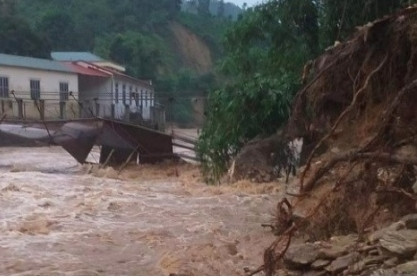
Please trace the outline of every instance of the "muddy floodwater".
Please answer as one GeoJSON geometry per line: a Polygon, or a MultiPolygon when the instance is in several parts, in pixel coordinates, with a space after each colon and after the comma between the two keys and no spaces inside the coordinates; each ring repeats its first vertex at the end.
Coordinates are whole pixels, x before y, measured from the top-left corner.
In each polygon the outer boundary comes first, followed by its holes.
{"type": "Polygon", "coordinates": [[[79,165],[75,160],[59,147],[45,148],[0,148],[0,275],[157,275],[180,274],[209,275],[242,275],[246,266],[252,270],[262,264],[263,251],[274,239],[273,235],[260,225],[270,221],[280,193],[276,185],[255,185],[245,182],[227,186],[208,186],[203,184],[196,166],[165,164],[154,166],[133,166],[120,174],[113,168],[99,169],[95,167],[79,165]]]}

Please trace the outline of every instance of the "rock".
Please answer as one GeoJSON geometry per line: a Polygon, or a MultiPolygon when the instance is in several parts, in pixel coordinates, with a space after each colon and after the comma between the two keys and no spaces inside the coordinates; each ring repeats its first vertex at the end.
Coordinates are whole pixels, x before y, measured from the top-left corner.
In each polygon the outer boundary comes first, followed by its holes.
{"type": "Polygon", "coordinates": [[[314,270],[320,270],[324,268],[325,266],[329,265],[331,261],[327,260],[320,259],[316,261],[311,264],[311,268],[314,270]]]}
{"type": "Polygon", "coordinates": [[[344,255],[348,253],[348,248],[341,246],[333,246],[329,248],[324,248],[320,249],[319,254],[319,258],[322,259],[328,259],[332,260],[344,255]]]}
{"type": "Polygon", "coordinates": [[[390,231],[396,231],[401,230],[405,228],[405,224],[403,221],[399,221],[394,223],[389,226],[376,231],[369,236],[368,238],[369,242],[374,243],[378,241],[383,235],[390,231]]]}
{"type": "Polygon", "coordinates": [[[358,251],[362,253],[366,253],[373,252],[375,249],[376,251],[376,246],[372,245],[364,245],[366,246],[361,246],[358,251]]]}
{"type": "Polygon", "coordinates": [[[362,262],[366,265],[377,264],[379,264],[383,262],[389,258],[389,257],[381,255],[382,256],[369,256],[365,258],[360,262],[362,262]]]}
{"type": "Polygon", "coordinates": [[[400,260],[396,257],[393,257],[389,259],[385,261],[384,261],[383,265],[388,268],[391,268],[397,265],[398,265],[399,261],[400,260]]]}
{"type": "Polygon", "coordinates": [[[416,194],[417,194],[417,180],[412,187],[413,192],[416,194]]]}
{"type": "Polygon", "coordinates": [[[335,154],[336,154],[340,153],[340,149],[336,147],[335,147],[330,150],[330,151],[335,154]]]}
{"type": "Polygon", "coordinates": [[[396,275],[417,275],[417,261],[411,261],[397,266],[397,267],[394,268],[396,273],[396,275]]]}
{"type": "Polygon", "coordinates": [[[302,272],[298,271],[294,271],[288,270],[287,272],[287,276],[301,276],[302,274],[302,272]]]}
{"type": "Polygon", "coordinates": [[[319,253],[319,247],[315,245],[306,243],[307,244],[302,244],[290,246],[286,253],[284,257],[284,263],[291,269],[299,269],[308,266],[312,263],[317,260],[319,253]]]}
{"type": "Polygon", "coordinates": [[[368,254],[368,255],[375,256],[381,255],[380,254],[380,253],[378,249],[373,249],[369,251],[368,254]]]}
{"type": "MultiPolygon", "coordinates": [[[[278,269],[275,274],[277,276],[287,276],[288,274],[288,272],[286,270],[282,269],[278,269]]],[[[248,273],[251,271],[247,272],[248,273]]]]}
{"type": "Polygon", "coordinates": [[[331,273],[332,274],[337,274],[348,268],[350,266],[355,263],[356,259],[357,260],[359,256],[359,254],[355,252],[338,258],[332,262],[329,266],[325,267],[325,270],[331,273]]]}
{"type": "Polygon", "coordinates": [[[378,269],[374,271],[369,275],[367,276],[393,276],[395,275],[393,269],[394,268],[389,268],[391,269],[378,269]]]}
{"type": "Polygon", "coordinates": [[[370,268],[366,269],[359,274],[361,276],[369,276],[375,271],[379,269],[378,267],[372,267],[374,268],[370,268]]]}
{"type": "Polygon", "coordinates": [[[416,253],[417,249],[417,230],[402,230],[398,231],[389,231],[384,234],[379,240],[381,247],[401,257],[412,257],[416,253]]]}
{"type": "Polygon", "coordinates": [[[354,265],[349,266],[349,268],[344,271],[343,270],[343,275],[354,275],[360,273],[365,270],[366,266],[365,262],[363,261],[359,261],[359,262],[352,264],[354,265]]]}
{"type": "Polygon", "coordinates": [[[397,231],[401,230],[406,228],[406,223],[403,221],[397,221],[399,222],[392,223],[389,227],[390,230],[397,231]]]}
{"type": "Polygon", "coordinates": [[[330,243],[327,247],[320,249],[319,259],[335,259],[348,253],[349,250],[357,243],[358,237],[357,235],[351,234],[351,235],[332,237],[330,241],[330,243]]]}
{"type": "Polygon", "coordinates": [[[417,214],[411,214],[402,218],[401,220],[404,222],[407,229],[417,229],[417,214]]]}
{"type": "Polygon", "coordinates": [[[312,270],[308,271],[304,273],[303,272],[303,276],[322,276],[326,275],[327,272],[323,270],[321,271],[310,271],[312,270]]]}

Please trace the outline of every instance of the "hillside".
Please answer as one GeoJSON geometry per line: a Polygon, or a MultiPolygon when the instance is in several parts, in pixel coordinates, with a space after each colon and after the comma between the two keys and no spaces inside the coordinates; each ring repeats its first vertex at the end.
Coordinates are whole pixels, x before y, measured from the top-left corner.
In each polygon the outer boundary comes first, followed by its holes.
{"type": "Polygon", "coordinates": [[[125,65],[129,74],[140,78],[147,79],[161,80],[162,89],[168,91],[173,90],[175,81],[180,72],[185,72],[192,77],[198,78],[201,73],[205,74],[213,70],[214,59],[218,59],[222,54],[221,38],[231,22],[227,20],[200,13],[190,15],[181,11],[180,1],[165,0],[161,1],[144,0],[139,2],[133,0],[113,1],[93,0],[89,1],[75,0],[64,1],[56,0],[33,1],[27,0],[6,0],[0,2],[0,11],[3,16],[0,26],[2,44],[0,48],[0,52],[12,54],[40,57],[48,57],[51,51],[90,51],[103,57],[125,65]],[[202,22],[216,28],[203,28],[202,22]]]}
{"type": "Polygon", "coordinates": [[[190,30],[177,22],[173,22],[170,28],[175,38],[175,45],[177,48],[176,52],[181,58],[181,60],[187,68],[193,69],[196,72],[200,74],[206,73],[212,70],[213,64],[212,56],[211,51],[208,45],[198,36],[190,30]]]}
{"type": "MultiPolygon", "coordinates": [[[[212,0],[208,3],[208,10],[211,15],[236,20],[243,11],[241,8],[234,4],[229,2],[225,2],[224,0],[212,0]]],[[[198,1],[194,0],[187,0],[183,2],[181,7],[182,11],[195,14],[198,14],[198,1]]],[[[202,1],[203,3],[208,1],[202,1]]]]}

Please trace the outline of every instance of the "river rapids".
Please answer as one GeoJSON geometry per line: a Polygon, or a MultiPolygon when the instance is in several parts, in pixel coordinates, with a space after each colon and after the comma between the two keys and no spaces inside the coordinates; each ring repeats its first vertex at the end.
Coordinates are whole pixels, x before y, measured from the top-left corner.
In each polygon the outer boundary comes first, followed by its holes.
{"type": "Polygon", "coordinates": [[[100,169],[96,166],[80,165],[60,147],[40,148],[0,148],[0,275],[167,275],[171,274],[190,275],[243,275],[245,268],[254,269],[262,264],[263,250],[275,239],[269,230],[261,227],[262,223],[269,223],[273,216],[273,210],[280,195],[276,185],[255,185],[248,182],[222,186],[208,186],[202,183],[197,167],[192,165],[176,165],[168,163],[151,166],[133,166],[121,172],[112,168],[100,169]]]}

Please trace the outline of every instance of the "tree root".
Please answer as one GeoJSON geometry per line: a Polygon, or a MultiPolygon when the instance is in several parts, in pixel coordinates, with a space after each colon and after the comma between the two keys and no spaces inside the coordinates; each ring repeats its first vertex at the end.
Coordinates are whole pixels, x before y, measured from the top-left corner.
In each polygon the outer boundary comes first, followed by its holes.
{"type": "Polygon", "coordinates": [[[310,191],[314,186],[317,181],[322,177],[339,162],[348,161],[354,161],[360,159],[366,159],[370,158],[373,159],[377,159],[381,161],[397,163],[398,164],[402,164],[417,165],[417,158],[408,157],[390,154],[391,153],[369,152],[363,153],[355,150],[349,152],[338,155],[329,161],[323,166],[317,170],[306,184],[304,188],[305,191],[310,191]]]}
{"type": "Polygon", "coordinates": [[[417,196],[402,189],[396,187],[390,186],[386,187],[380,186],[376,188],[377,193],[378,192],[387,192],[398,193],[416,202],[417,202],[417,196]]]}
{"type": "Polygon", "coordinates": [[[277,239],[265,250],[264,255],[264,264],[255,270],[250,273],[249,276],[252,276],[262,271],[268,276],[274,275],[276,267],[276,265],[281,258],[283,258],[289,247],[290,246],[293,235],[297,228],[294,222],[291,227],[287,229],[287,231],[277,239]]]}
{"type": "Polygon", "coordinates": [[[372,148],[380,138],[383,138],[386,133],[391,125],[390,123],[393,121],[393,115],[398,106],[401,102],[402,98],[412,89],[416,87],[417,87],[417,79],[409,83],[400,90],[390,105],[383,113],[382,117],[382,122],[377,132],[373,138],[364,146],[363,150],[368,150],[372,148]]]}

